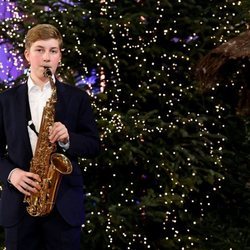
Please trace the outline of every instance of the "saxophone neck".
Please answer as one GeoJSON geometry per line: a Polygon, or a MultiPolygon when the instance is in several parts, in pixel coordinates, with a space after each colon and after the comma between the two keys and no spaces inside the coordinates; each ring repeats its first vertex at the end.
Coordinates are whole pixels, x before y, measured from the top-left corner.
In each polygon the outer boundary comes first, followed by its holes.
{"type": "Polygon", "coordinates": [[[51,69],[48,67],[44,67],[44,76],[49,79],[51,86],[52,89],[55,89],[55,83],[52,76],[53,75],[51,69]]]}

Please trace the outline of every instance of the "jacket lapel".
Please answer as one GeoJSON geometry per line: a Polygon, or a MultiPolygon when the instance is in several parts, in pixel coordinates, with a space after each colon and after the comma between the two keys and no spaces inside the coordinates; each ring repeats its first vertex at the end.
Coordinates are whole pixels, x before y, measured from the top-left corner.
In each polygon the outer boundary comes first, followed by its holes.
{"type": "Polygon", "coordinates": [[[28,133],[27,124],[27,115],[28,95],[28,90],[27,83],[25,83],[18,88],[16,99],[16,105],[15,109],[19,111],[15,113],[17,115],[16,119],[18,122],[19,129],[20,133],[20,137],[23,138],[23,142],[25,149],[24,151],[29,153],[28,157],[32,157],[32,151],[28,133]]]}
{"type": "Polygon", "coordinates": [[[65,89],[64,84],[59,82],[60,81],[56,81],[57,95],[57,101],[56,106],[55,121],[60,121],[63,123],[67,122],[65,121],[66,117],[65,114],[67,111],[67,104],[69,100],[70,96],[65,89]]]}

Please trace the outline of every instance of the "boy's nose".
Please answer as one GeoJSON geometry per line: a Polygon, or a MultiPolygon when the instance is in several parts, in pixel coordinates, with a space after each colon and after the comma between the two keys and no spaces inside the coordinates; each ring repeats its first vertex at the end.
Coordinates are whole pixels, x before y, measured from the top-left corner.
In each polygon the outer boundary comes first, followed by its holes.
{"type": "Polygon", "coordinates": [[[50,61],[50,57],[49,52],[45,52],[43,56],[44,61],[50,61]]]}

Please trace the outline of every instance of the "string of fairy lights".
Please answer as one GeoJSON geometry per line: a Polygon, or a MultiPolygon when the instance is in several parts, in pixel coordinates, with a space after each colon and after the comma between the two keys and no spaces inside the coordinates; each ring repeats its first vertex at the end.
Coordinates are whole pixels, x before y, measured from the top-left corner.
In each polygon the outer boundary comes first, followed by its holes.
{"type": "MultiPolygon", "coordinates": [[[[160,57],[162,64],[157,74],[152,74],[151,69],[157,68],[155,59],[148,59],[146,51],[159,42],[159,28],[163,22],[169,7],[163,5],[161,1],[156,1],[154,12],[158,14],[153,23],[145,32],[146,40],[141,36],[134,36],[131,30],[131,25],[130,21],[122,22],[110,22],[108,33],[112,42],[111,48],[106,54],[102,51],[97,51],[96,58],[103,60],[109,58],[113,65],[108,79],[101,61],[95,67],[103,69],[93,74],[100,79],[100,91],[104,93],[110,91],[109,86],[110,82],[114,86],[113,91],[115,99],[110,101],[107,107],[101,107],[94,103],[95,107],[100,118],[109,123],[109,127],[100,127],[102,141],[104,146],[103,151],[108,152],[110,147],[104,143],[114,132],[118,134],[124,131],[127,126],[119,113],[119,103],[126,102],[121,96],[123,92],[121,83],[123,79],[121,74],[118,41],[121,36],[125,40],[121,47],[128,52],[127,56],[135,61],[138,65],[138,69],[147,68],[146,74],[148,79],[147,90],[163,75],[167,77],[162,86],[162,91],[156,93],[160,99],[164,100],[167,112],[164,117],[158,115],[159,120],[176,118],[168,124],[168,128],[158,125],[154,127],[148,126],[148,122],[143,119],[140,113],[135,113],[131,118],[135,127],[141,128],[141,132],[136,135],[127,134],[126,139],[131,142],[136,141],[144,142],[143,134],[162,134],[167,130],[172,131],[190,124],[195,124],[199,129],[199,135],[204,147],[209,153],[215,169],[222,168],[221,162],[224,138],[217,139],[216,143],[203,139],[209,137],[209,129],[203,120],[202,115],[193,111],[187,112],[186,116],[180,117],[174,115],[175,109],[182,100],[187,91],[191,91],[195,87],[185,82],[190,81],[189,74],[193,69],[190,64],[190,53],[193,49],[199,47],[199,35],[195,32],[184,39],[181,38],[181,31],[174,27],[179,22],[178,17],[183,16],[181,12],[176,12],[176,18],[171,21],[173,25],[165,28],[162,35],[171,39],[176,44],[180,44],[185,53],[180,54],[165,50],[160,57]],[[183,82],[174,78],[173,72],[178,72],[180,61],[187,67],[183,82]],[[165,92],[169,85],[176,86],[175,90],[170,93],[165,92]],[[139,50],[141,55],[134,54],[134,50],[139,50]],[[111,113],[112,117],[105,117],[105,113],[111,113]]],[[[176,208],[171,209],[172,199],[178,199],[185,213],[190,213],[189,208],[184,206],[189,198],[189,193],[194,191],[192,185],[189,190],[188,184],[182,183],[177,173],[168,167],[169,163],[165,159],[166,153],[164,149],[158,154],[159,162],[156,163],[150,159],[145,159],[145,165],[153,167],[156,173],[155,177],[159,182],[159,198],[164,197],[166,209],[165,214],[165,219],[162,223],[162,229],[165,233],[165,240],[167,241],[173,238],[181,243],[181,233],[177,225],[179,219],[176,208]],[[160,180],[164,177],[161,169],[165,169],[164,173],[170,177],[171,183],[169,189],[162,185],[160,180]],[[177,187],[184,191],[177,197],[176,193],[177,187]]],[[[147,249],[152,249],[152,244],[145,234],[137,231],[129,233],[121,222],[118,228],[114,228],[112,212],[106,212],[106,231],[109,242],[107,248],[113,249],[114,235],[119,231],[123,231],[122,235],[127,241],[127,249],[132,249],[138,241],[147,249]]],[[[229,12],[223,16],[218,14],[227,12],[228,5],[241,5],[240,1],[231,2],[225,1],[225,3],[218,6],[218,13],[212,13],[212,17],[222,22],[227,33],[234,32],[236,35],[239,31],[231,28],[230,19],[237,14],[229,12]]],[[[0,15],[0,19],[7,21],[19,22],[27,15],[19,13],[18,9],[13,1],[0,1],[0,9],[6,8],[0,13],[8,13],[8,16],[0,15]]],[[[121,207],[127,204],[136,204],[137,199],[133,196],[135,192],[136,180],[131,179],[121,192],[116,207],[121,207]]],[[[1,57],[10,58],[14,68],[20,73],[23,69],[23,60],[18,51],[8,49],[11,44],[1,45],[1,57]]],[[[117,15],[117,11],[114,7],[119,3],[115,0],[100,0],[100,16],[108,20],[113,20],[117,15]]],[[[4,65],[0,63],[1,78],[4,78],[4,83],[15,80],[10,75],[16,76],[8,64],[4,65]]],[[[199,204],[195,204],[199,210],[200,216],[205,217],[206,207],[210,206],[210,194],[204,194],[204,198],[199,204]]],[[[120,160],[123,148],[112,149],[112,157],[109,162],[109,166],[115,166],[120,160]]],[[[188,249],[195,245],[190,228],[185,228],[189,245],[183,245],[181,249],[188,249]]],[[[178,173],[183,169],[188,169],[194,164],[195,160],[187,157],[186,162],[178,165],[178,173]]],[[[75,49],[80,58],[82,42],[75,32],[72,37],[76,42],[75,49]]],[[[227,40],[224,32],[221,37],[213,36],[209,37],[215,46],[227,40]]],[[[218,104],[213,107],[219,121],[225,108],[218,104]]],[[[223,177],[217,177],[217,184],[212,188],[215,192],[221,188],[223,177]]],[[[6,32],[11,36],[16,36],[18,32],[17,27],[11,31],[6,25],[6,32]]],[[[139,21],[142,26],[149,22],[148,17],[141,15],[139,21]]],[[[90,10],[83,10],[82,15],[87,15],[90,19],[95,17],[90,10]]],[[[64,1],[77,9],[79,1],[64,1]]],[[[137,107],[137,100],[133,93],[126,93],[135,100],[131,107],[137,107]]],[[[92,217],[103,215],[104,211],[90,212],[92,217]]],[[[146,214],[144,205],[138,207],[142,217],[146,214]]],[[[61,21],[53,19],[62,30],[66,30],[61,21]]],[[[72,15],[67,10],[66,4],[61,10],[66,15],[72,15]]],[[[82,227],[88,228],[91,221],[91,216],[82,227]]],[[[170,153],[173,158],[178,155],[178,151],[174,150],[170,153]]],[[[189,178],[195,178],[198,173],[193,170],[189,178]]],[[[110,190],[116,188],[108,183],[105,189],[110,190]]],[[[214,33],[222,27],[216,26],[211,28],[214,33]]],[[[50,7],[46,6],[40,12],[50,11],[50,7]]],[[[82,66],[88,76],[87,63],[82,66]]],[[[138,88],[144,88],[143,83],[137,82],[138,88]]],[[[99,190],[99,196],[103,197],[103,190],[99,190]]],[[[216,122],[209,125],[216,127],[216,122]]],[[[137,0],[138,5],[144,1],[137,0]]],[[[85,81],[83,75],[80,82],[85,81]]],[[[116,178],[115,170],[112,177],[116,178]]],[[[123,15],[118,18],[123,21],[123,15]]],[[[98,94],[93,97],[98,100],[98,94]]],[[[195,203],[195,199],[188,202],[195,203]]],[[[88,234],[93,233],[90,228],[88,234]]],[[[24,10],[27,1],[24,1],[24,10]]],[[[204,25],[202,20],[199,25],[204,25]]],[[[203,240],[208,240],[206,235],[203,240]]],[[[34,11],[33,16],[38,15],[34,11]]],[[[210,114],[209,109],[205,113],[210,114]]],[[[89,163],[90,169],[93,163],[89,163]]],[[[198,222],[193,220],[194,225],[198,222]]],[[[94,42],[93,46],[98,47],[94,42]]],[[[182,4],[183,0],[178,0],[182,4]]],[[[67,33],[63,33],[64,38],[67,33]]],[[[91,192],[86,195],[91,196],[91,192]]],[[[69,21],[68,26],[72,25],[69,21]]],[[[87,166],[84,171],[88,170],[87,166]]]]}
{"type": "MultiPolygon", "coordinates": [[[[143,57],[144,49],[151,45],[150,44],[151,43],[155,43],[157,40],[157,35],[152,38],[152,40],[149,44],[141,43],[142,44],[130,45],[129,43],[124,45],[124,48],[128,47],[129,48],[133,47],[140,48],[143,57]]],[[[112,248],[113,237],[112,236],[113,230],[114,230],[111,225],[112,223],[112,216],[111,214],[107,214],[108,220],[107,232],[109,233],[110,244],[108,247],[112,248]]],[[[143,235],[138,234],[134,234],[133,239],[132,241],[137,241],[143,239],[143,244],[148,248],[150,248],[150,243],[147,242],[147,237],[143,235]]],[[[169,215],[173,213],[173,215],[175,211],[169,212],[168,210],[166,213],[166,220],[167,221],[163,222],[163,226],[167,231],[168,225],[168,219],[169,215]]],[[[125,188],[124,193],[121,193],[121,197],[122,196],[126,197],[126,191],[129,190],[133,193],[133,187],[134,183],[132,182],[131,181],[131,186],[125,188]]],[[[126,40],[130,41],[134,39],[129,36],[129,30],[126,26],[125,31],[127,32],[120,35],[129,38],[126,40]]],[[[174,228],[171,229],[174,231],[174,237],[178,237],[178,231],[174,228]]],[[[170,106],[174,106],[172,100],[169,100],[169,103],[166,103],[167,105],[170,104],[170,106]]],[[[128,243],[128,248],[126,249],[130,249],[129,245],[133,245],[133,242],[129,242],[128,243]]],[[[217,158],[215,162],[216,165],[219,161],[220,163],[220,158],[217,158]]],[[[149,82],[153,82],[156,80],[154,79],[149,78],[149,82]]],[[[198,124],[202,127],[201,131],[206,129],[202,128],[205,126],[202,124],[198,124]]],[[[203,212],[202,203],[201,205],[201,213],[203,217],[203,212]]],[[[172,222],[178,219],[174,216],[172,220],[172,222]]],[[[211,156],[213,153],[213,148],[211,145],[211,156]]],[[[190,237],[191,243],[190,242],[191,247],[193,245],[192,240],[190,237]]],[[[143,61],[146,62],[147,58],[143,58],[142,62],[143,61]]],[[[164,13],[164,7],[160,10],[164,13]]],[[[141,20],[145,20],[145,18],[141,16],[141,20]]],[[[139,67],[143,67],[143,65],[139,63],[139,67]]],[[[135,123],[139,123],[140,121],[135,120],[135,123]]],[[[176,65],[171,64],[174,66],[173,71],[177,65],[176,65]]],[[[160,18],[157,21],[158,24],[160,22],[160,18]]],[[[156,26],[153,31],[157,30],[156,26]]],[[[152,66],[154,66],[154,62],[152,62],[152,66]]],[[[170,173],[170,175],[174,175],[174,173],[170,173]]],[[[126,237],[126,233],[124,233],[124,237],[126,237]]],[[[192,164],[189,161],[188,165],[192,164]]],[[[159,17],[161,17],[164,15],[159,15],[159,17]]],[[[180,99],[181,97],[181,92],[180,94],[180,99]]],[[[198,122],[198,118],[196,121],[198,122]]],[[[133,199],[131,202],[133,203],[133,199]]],[[[168,237],[166,237],[167,241],[168,237]]],[[[160,5],[159,1],[158,4],[160,5]]],[[[113,34],[113,32],[110,33],[113,34]]],[[[176,100],[179,101],[179,99],[176,100]]],[[[175,126],[174,123],[173,126],[175,126]]],[[[172,153],[175,154],[175,152],[172,153]]],[[[119,158],[116,159],[119,160],[119,158]]],[[[155,167],[158,168],[158,166],[155,167]]],[[[120,206],[120,204],[117,205],[120,206]]],[[[186,230],[189,231],[189,229],[186,230]]],[[[170,190],[173,191],[175,190],[170,190]]]]}

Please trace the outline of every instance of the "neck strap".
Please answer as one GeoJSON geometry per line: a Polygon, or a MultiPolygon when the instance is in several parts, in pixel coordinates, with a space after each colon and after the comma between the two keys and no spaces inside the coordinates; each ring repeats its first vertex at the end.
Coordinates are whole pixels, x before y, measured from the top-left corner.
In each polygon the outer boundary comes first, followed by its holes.
{"type": "Polygon", "coordinates": [[[39,134],[36,129],[34,124],[32,120],[30,108],[28,94],[27,92],[26,99],[26,116],[27,124],[32,131],[38,136],[39,134]]]}

